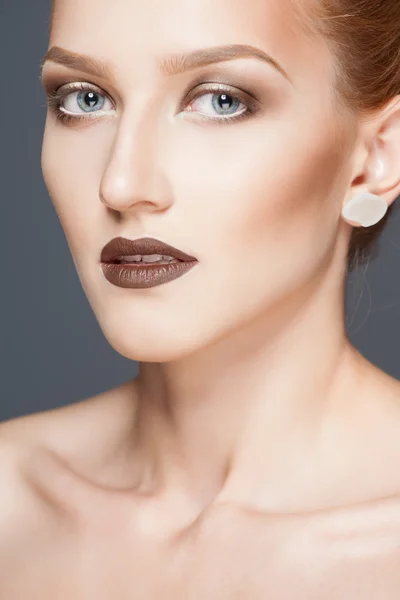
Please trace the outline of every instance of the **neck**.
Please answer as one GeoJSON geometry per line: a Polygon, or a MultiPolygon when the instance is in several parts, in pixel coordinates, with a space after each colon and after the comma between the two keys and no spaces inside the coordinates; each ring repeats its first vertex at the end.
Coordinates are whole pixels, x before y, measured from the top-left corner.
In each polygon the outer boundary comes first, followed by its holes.
{"type": "Polygon", "coordinates": [[[338,285],[339,275],[327,272],[315,281],[285,304],[256,319],[210,346],[181,360],[170,363],[140,363],[138,379],[138,410],[136,420],[137,443],[141,460],[140,482],[143,487],[182,494],[205,506],[217,498],[229,498],[249,502],[272,490],[280,490],[281,498],[287,493],[293,494],[293,479],[299,475],[299,465],[307,465],[315,454],[317,440],[323,424],[335,405],[354,395],[357,367],[360,356],[347,340],[344,322],[344,284],[338,285]]]}

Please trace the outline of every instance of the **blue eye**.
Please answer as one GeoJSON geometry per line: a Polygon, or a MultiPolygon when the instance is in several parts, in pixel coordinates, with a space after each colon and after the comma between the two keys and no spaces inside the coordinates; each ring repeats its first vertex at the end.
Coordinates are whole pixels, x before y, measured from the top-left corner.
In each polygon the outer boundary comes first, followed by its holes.
{"type": "Polygon", "coordinates": [[[223,84],[208,83],[201,85],[201,89],[190,102],[189,112],[195,113],[195,119],[216,124],[236,123],[260,112],[260,102],[256,100],[253,96],[239,89],[230,87],[223,84]],[[192,106],[198,104],[199,111],[194,111],[192,106]],[[211,104],[211,114],[205,111],[211,104]],[[241,106],[243,107],[239,113],[238,110],[241,106]]]}
{"type": "Polygon", "coordinates": [[[96,92],[92,91],[82,91],[77,93],[76,100],[79,106],[83,111],[88,112],[92,109],[95,111],[99,110],[103,107],[105,102],[104,97],[96,92]]]}
{"type": "Polygon", "coordinates": [[[91,85],[83,83],[75,83],[67,85],[60,91],[56,91],[50,92],[48,99],[48,105],[54,112],[57,118],[65,122],[73,120],[79,120],[91,118],[93,114],[101,110],[105,110],[108,115],[113,106],[111,100],[104,94],[100,92],[91,85]]]}
{"type": "MultiPolygon", "coordinates": [[[[217,115],[224,117],[229,117],[230,114],[234,114],[238,109],[242,103],[238,97],[219,90],[213,91],[211,90],[210,92],[201,94],[196,98],[195,102],[198,102],[199,100],[203,100],[203,105],[208,103],[205,102],[205,98],[210,97],[211,101],[211,106],[217,115]]],[[[203,114],[203,111],[199,111],[203,114]]],[[[212,117],[213,120],[216,117],[212,117]]]]}

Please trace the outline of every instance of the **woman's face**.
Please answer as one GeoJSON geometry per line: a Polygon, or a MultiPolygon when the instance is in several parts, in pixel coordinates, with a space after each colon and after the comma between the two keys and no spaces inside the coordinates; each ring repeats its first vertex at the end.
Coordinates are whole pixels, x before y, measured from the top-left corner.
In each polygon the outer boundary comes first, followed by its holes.
{"type": "Polygon", "coordinates": [[[43,82],[47,93],[59,90],[68,120],[57,119],[55,109],[48,109],[41,160],[45,181],[63,227],[85,293],[110,344],[124,356],[136,360],[160,362],[174,360],[206,346],[261,316],[265,318],[298,294],[321,272],[342,234],[339,213],[350,183],[349,155],[355,135],[351,120],[335,106],[333,57],[321,38],[308,39],[301,25],[303,2],[288,0],[94,0],[62,0],[55,8],[49,47],[58,46],[71,53],[89,56],[108,67],[98,74],[49,61],[43,67],[43,82]],[[154,288],[129,289],[113,286],[104,276],[99,260],[102,247],[115,236],[157,238],[197,258],[198,263],[184,276],[154,288]],[[273,57],[287,76],[267,61],[248,56],[191,68],[174,74],[158,67],[166,56],[233,44],[252,45],[273,57]],[[73,87],[78,82],[86,84],[85,92],[73,87]]]}

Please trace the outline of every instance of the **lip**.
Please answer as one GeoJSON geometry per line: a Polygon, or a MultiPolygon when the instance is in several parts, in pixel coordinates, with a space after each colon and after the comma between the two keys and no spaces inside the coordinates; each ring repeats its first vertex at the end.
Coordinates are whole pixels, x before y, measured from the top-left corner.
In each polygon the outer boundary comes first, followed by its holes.
{"type": "Polygon", "coordinates": [[[161,285],[178,278],[182,276],[194,267],[199,262],[195,261],[183,261],[177,260],[176,262],[162,265],[156,263],[144,265],[109,263],[101,263],[101,268],[104,276],[112,285],[123,288],[132,288],[136,289],[145,288],[150,288],[161,285]]]}
{"type": "Polygon", "coordinates": [[[156,239],[148,237],[131,240],[120,236],[114,238],[104,246],[101,252],[101,262],[106,263],[117,264],[117,262],[122,256],[139,255],[147,255],[156,254],[170,256],[184,262],[197,262],[197,259],[170,245],[156,239]]]}

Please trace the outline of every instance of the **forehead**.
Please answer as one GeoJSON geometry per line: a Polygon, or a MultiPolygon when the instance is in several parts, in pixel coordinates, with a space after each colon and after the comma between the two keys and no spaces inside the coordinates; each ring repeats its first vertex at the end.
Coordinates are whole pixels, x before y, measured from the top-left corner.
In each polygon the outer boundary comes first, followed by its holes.
{"type": "Polygon", "coordinates": [[[113,0],[55,0],[49,46],[56,45],[106,60],[117,70],[126,68],[148,71],[155,57],[173,53],[188,52],[197,48],[227,44],[248,44],[259,47],[274,57],[291,76],[294,81],[298,78],[304,82],[309,78],[317,80],[327,75],[329,65],[333,67],[332,56],[323,39],[309,30],[309,15],[308,4],[312,0],[113,0]]]}

